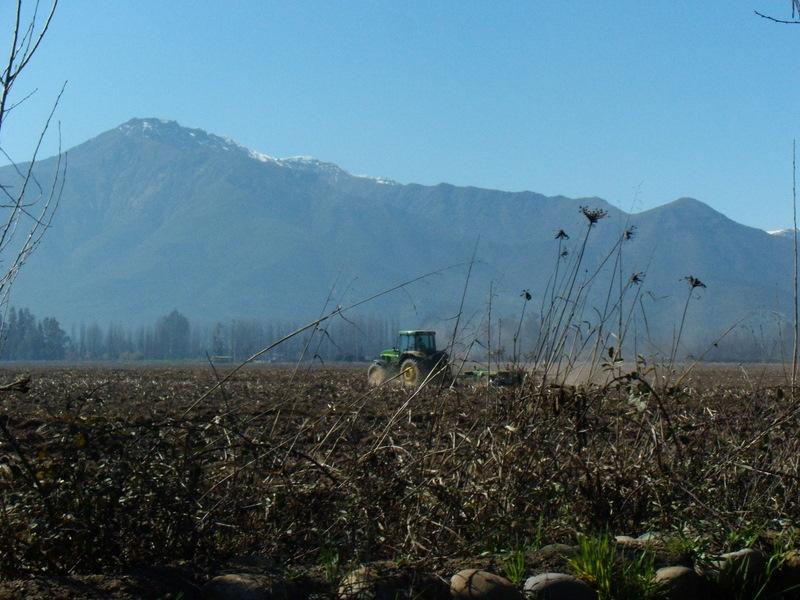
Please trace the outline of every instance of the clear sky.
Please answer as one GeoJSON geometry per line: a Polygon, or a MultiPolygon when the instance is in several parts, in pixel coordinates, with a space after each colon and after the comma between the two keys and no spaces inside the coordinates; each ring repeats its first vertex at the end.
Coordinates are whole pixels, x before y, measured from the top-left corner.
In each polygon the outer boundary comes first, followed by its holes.
{"type": "MultiPolygon", "coordinates": [[[[251,148],[274,156],[309,155],[336,163],[353,173],[389,177],[404,183],[448,183],[572,196],[599,196],[625,209],[642,210],[684,196],[696,197],[741,223],[770,230],[791,224],[791,138],[800,136],[800,25],[779,25],[754,16],[753,9],[788,19],[790,0],[645,0],[488,2],[264,1],[62,0],[51,32],[17,90],[18,96],[37,88],[35,96],[9,116],[0,143],[17,160],[26,159],[35,133],[63,81],[70,80],[58,114],[65,146],[72,146],[136,116],[165,118],[230,137],[251,148]]],[[[0,3],[1,29],[9,29],[11,1],[0,3]]]]}

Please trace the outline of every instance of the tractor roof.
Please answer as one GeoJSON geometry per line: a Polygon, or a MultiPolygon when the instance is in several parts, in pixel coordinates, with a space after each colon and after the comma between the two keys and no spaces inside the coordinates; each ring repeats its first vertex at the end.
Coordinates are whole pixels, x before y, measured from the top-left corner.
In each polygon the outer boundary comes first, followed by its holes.
{"type": "Polygon", "coordinates": [[[402,330],[398,332],[401,335],[427,334],[434,335],[435,335],[435,331],[427,330],[402,330]]]}

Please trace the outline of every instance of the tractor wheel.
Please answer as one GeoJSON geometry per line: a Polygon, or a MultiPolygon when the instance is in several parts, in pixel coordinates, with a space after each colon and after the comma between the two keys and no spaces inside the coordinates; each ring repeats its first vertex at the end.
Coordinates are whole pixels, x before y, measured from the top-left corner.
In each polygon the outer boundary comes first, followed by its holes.
{"type": "Polygon", "coordinates": [[[401,364],[401,381],[404,386],[415,387],[419,385],[424,379],[420,363],[416,358],[408,358],[401,364]]]}
{"type": "Polygon", "coordinates": [[[373,386],[378,386],[384,383],[387,377],[387,373],[385,368],[381,365],[377,364],[371,364],[368,370],[367,377],[368,385],[373,386]]]}

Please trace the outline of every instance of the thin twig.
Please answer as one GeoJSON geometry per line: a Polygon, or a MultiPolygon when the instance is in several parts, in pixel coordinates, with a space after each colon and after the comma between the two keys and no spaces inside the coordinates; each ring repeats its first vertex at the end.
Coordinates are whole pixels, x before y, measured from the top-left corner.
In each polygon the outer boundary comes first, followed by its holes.
{"type": "Polygon", "coordinates": [[[763,14],[758,11],[754,10],[755,14],[760,17],[777,23],[784,24],[800,24],[800,20],[784,20],[775,18],[768,15],[763,14]]]}

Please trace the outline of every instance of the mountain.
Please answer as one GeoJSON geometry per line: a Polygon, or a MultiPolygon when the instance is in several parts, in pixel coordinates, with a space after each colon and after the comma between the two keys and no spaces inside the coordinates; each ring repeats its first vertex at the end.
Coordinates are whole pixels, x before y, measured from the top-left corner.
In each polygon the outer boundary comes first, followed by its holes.
{"type": "MultiPolygon", "coordinates": [[[[557,260],[556,232],[563,229],[571,238],[560,243],[570,252],[563,265],[575,257],[588,224],[581,206],[608,212],[591,230],[581,277],[597,268],[626,227],[635,227],[635,237],[624,245],[622,270],[626,273],[647,272],[641,302],[648,326],[670,336],[683,311],[688,288],[683,278],[692,274],[704,282],[690,308],[686,333],[705,340],[745,315],[788,314],[791,297],[791,239],[738,224],[695,199],[684,198],[642,213],[628,214],[599,198],[549,197],[530,192],[513,193],[472,187],[404,185],[390,180],[355,176],[335,165],[306,157],[278,159],[249,150],[226,138],[158,119],[133,119],[68,151],[68,171],[61,204],[49,232],[16,281],[11,302],[41,315],[54,315],[66,324],[97,321],[131,325],[147,323],[175,308],[199,322],[245,317],[305,320],[317,316],[336,281],[333,303],[345,305],[419,275],[451,264],[468,262],[477,241],[477,258],[469,284],[464,320],[475,327],[485,313],[489,284],[493,281],[495,315],[509,319],[520,313],[522,289],[529,289],[539,303],[557,260]]],[[[431,326],[452,327],[447,320],[457,313],[468,267],[462,266],[423,280],[358,309],[367,314],[390,313],[409,327],[431,326]]],[[[589,297],[586,312],[606,302],[607,268],[589,297]]],[[[35,164],[36,176],[45,181],[55,171],[55,157],[35,164]]],[[[12,184],[18,177],[10,166],[0,169],[0,183],[12,184]]]]}

